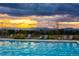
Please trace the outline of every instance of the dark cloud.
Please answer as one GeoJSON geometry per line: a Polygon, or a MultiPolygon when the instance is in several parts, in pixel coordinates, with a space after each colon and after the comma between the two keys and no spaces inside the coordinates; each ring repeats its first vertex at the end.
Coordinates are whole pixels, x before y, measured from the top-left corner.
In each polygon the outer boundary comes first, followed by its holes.
{"type": "Polygon", "coordinates": [[[16,16],[30,15],[48,15],[61,14],[68,14],[75,15],[79,16],[79,4],[73,4],[75,3],[71,4],[66,4],[68,3],[62,4],[57,3],[47,4],[43,4],[37,3],[39,4],[33,3],[0,3],[0,13],[4,13],[16,16]]]}

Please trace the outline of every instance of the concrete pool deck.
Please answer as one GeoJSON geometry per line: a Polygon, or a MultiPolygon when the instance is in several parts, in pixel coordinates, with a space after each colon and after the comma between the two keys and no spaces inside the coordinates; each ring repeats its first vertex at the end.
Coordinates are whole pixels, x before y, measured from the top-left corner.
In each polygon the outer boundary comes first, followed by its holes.
{"type": "Polygon", "coordinates": [[[63,40],[51,39],[14,39],[4,38],[0,38],[1,41],[9,40],[12,41],[12,40],[19,41],[23,41],[36,42],[75,42],[79,43],[79,40],[70,40],[66,39],[68,40],[63,40]]]}

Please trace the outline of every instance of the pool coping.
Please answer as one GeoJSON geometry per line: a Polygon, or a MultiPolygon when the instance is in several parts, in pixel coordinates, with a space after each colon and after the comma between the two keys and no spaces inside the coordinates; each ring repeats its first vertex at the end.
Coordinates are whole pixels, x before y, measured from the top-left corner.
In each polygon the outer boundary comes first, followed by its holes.
{"type": "Polygon", "coordinates": [[[51,39],[14,39],[4,38],[0,38],[0,41],[8,41],[6,40],[13,41],[23,41],[36,42],[74,42],[79,43],[79,40],[67,40],[69,39],[65,40],[67,39],[63,40],[51,39]]]}

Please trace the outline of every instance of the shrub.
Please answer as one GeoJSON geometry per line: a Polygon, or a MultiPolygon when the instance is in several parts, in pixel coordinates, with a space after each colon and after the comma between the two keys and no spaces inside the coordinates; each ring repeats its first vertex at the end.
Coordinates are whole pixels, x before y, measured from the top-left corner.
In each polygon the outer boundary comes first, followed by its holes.
{"type": "Polygon", "coordinates": [[[25,39],[26,37],[26,35],[24,34],[16,34],[15,36],[14,34],[14,39],[25,39]]]}

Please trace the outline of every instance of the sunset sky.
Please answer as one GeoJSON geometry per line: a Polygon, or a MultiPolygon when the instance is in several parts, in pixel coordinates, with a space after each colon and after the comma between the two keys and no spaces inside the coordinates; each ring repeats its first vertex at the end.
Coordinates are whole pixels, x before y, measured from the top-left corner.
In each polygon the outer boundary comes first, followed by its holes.
{"type": "Polygon", "coordinates": [[[54,4],[46,3],[42,4],[38,3],[40,4],[28,3],[0,3],[0,28],[4,27],[9,28],[9,27],[12,28],[29,28],[44,27],[42,28],[46,27],[51,28],[56,28],[56,22],[58,22],[59,26],[59,28],[79,28],[79,4],[68,4],[64,3],[66,4],[52,3],[54,4]]]}

